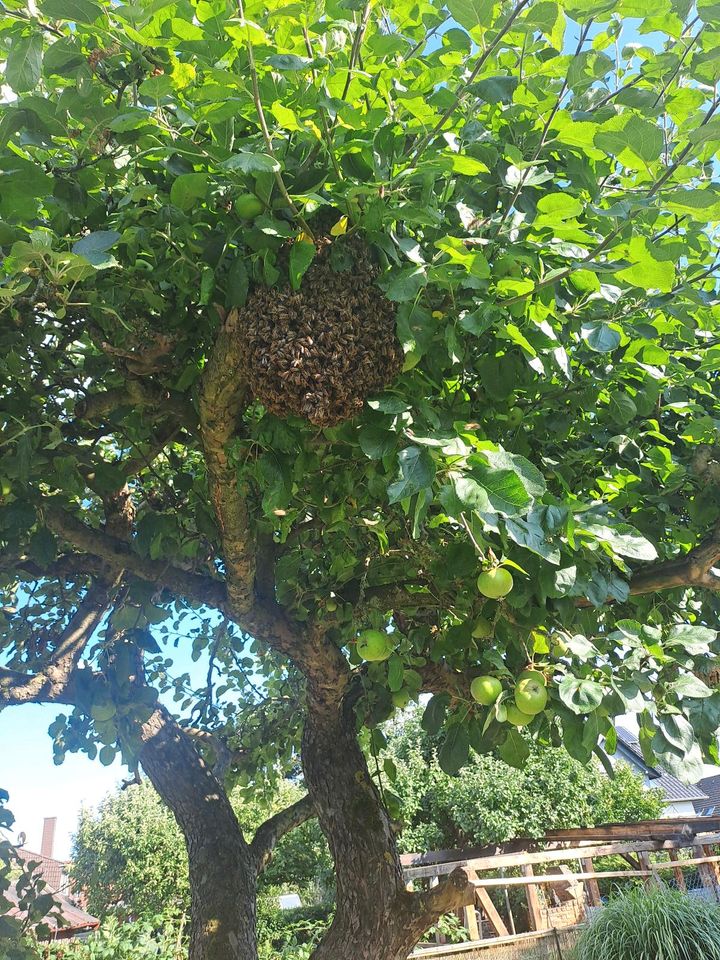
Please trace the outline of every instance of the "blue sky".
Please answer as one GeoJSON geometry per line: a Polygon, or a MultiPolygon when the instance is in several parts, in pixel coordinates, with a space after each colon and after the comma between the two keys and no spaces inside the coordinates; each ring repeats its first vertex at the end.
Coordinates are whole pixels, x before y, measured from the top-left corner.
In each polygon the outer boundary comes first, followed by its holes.
{"type": "MultiPolygon", "coordinates": [[[[82,754],[69,754],[62,765],[56,766],[53,761],[52,741],[47,732],[49,725],[59,713],[66,712],[71,708],[49,705],[24,705],[0,710],[0,788],[6,789],[10,795],[9,807],[17,818],[13,830],[26,832],[26,847],[39,852],[43,818],[53,816],[58,818],[55,849],[55,856],[64,859],[69,857],[73,832],[82,806],[96,806],[102,798],[127,776],[127,769],[117,760],[108,768],[82,754]]],[[[174,674],[189,672],[193,682],[201,683],[208,667],[202,658],[195,664],[190,657],[191,642],[189,638],[185,650],[181,646],[167,654],[174,659],[174,674]]]]}

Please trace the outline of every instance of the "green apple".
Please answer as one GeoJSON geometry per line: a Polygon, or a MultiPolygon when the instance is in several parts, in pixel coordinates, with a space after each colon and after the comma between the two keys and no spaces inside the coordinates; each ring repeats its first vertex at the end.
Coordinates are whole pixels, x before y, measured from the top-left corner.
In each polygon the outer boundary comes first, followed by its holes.
{"type": "Polygon", "coordinates": [[[253,219],[261,214],[264,208],[263,202],[253,194],[249,193],[245,193],[238,196],[234,202],[234,209],[238,216],[244,219],[253,219]]]}
{"type": "Polygon", "coordinates": [[[477,587],[480,593],[489,598],[498,599],[503,597],[510,593],[513,588],[513,578],[509,571],[501,567],[497,567],[480,573],[477,582],[477,587]]]}
{"type": "Polygon", "coordinates": [[[484,706],[489,706],[495,703],[502,692],[502,686],[500,682],[496,677],[490,676],[480,676],[473,679],[471,683],[470,690],[472,696],[474,700],[484,706]]]}
{"type": "Polygon", "coordinates": [[[473,639],[486,639],[492,637],[494,632],[493,623],[485,617],[481,616],[475,621],[472,632],[473,639]]]}
{"type": "Polygon", "coordinates": [[[361,632],[358,637],[356,647],[358,653],[365,661],[383,661],[389,658],[393,648],[393,644],[388,634],[383,631],[374,629],[368,629],[361,632]]]}
{"type": "Polygon", "coordinates": [[[527,679],[532,679],[545,686],[547,682],[544,674],[536,669],[528,668],[521,673],[517,678],[517,682],[527,679]]]}
{"type": "Polygon", "coordinates": [[[533,716],[524,712],[514,704],[508,704],[506,708],[507,717],[507,721],[517,727],[522,727],[527,725],[533,720],[533,716]]]}
{"type": "Polygon", "coordinates": [[[408,706],[410,699],[410,691],[406,688],[401,688],[401,689],[392,693],[392,702],[396,709],[403,709],[408,706]]]}
{"type": "Polygon", "coordinates": [[[11,492],[12,486],[8,478],[4,477],[0,477],[0,495],[4,497],[8,496],[11,492]]]}
{"type": "Polygon", "coordinates": [[[517,427],[522,424],[524,417],[524,411],[518,406],[512,406],[508,412],[507,416],[508,424],[512,427],[517,427]]]}
{"type": "Polygon", "coordinates": [[[566,655],[568,648],[566,642],[560,639],[555,639],[551,647],[551,654],[554,658],[559,659],[566,655]]]}
{"type": "Polygon", "coordinates": [[[328,612],[333,612],[337,610],[338,606],[337,602],[333,598],[329,598],[325,603],[325,607],[328,612]]]}
{"type": "Polygon", "coordinates": [[[515,702],[518,708],[524,713],[533,716],[541,712],[547,704],[548,698],[548,694],[544,682],[542,683],[531,677],[526,677],[517,683],[515,689],[515,702]]]}

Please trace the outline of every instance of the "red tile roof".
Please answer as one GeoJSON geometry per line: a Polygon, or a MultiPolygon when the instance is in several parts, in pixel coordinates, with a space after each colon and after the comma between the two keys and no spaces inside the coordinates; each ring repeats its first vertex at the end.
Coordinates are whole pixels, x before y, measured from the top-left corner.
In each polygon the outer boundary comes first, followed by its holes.
{"type": "MultiPolygon", "coordinates": [[[[77,906],[64,894],[54,893],[54,897],[58,905],[60,913],[64,922],[60,926],[51,915],[43,921],[61,937],[71,935],[75,933],[99,927],[100,921],[77,906]]],[[[13,903],[9,911],[9,916],[22,916],[18,906],[19,900],[15,886],[11,885],[4,895],[13,903]]]]}
{"type": "Polygon", "coordinates": [[[16,852],[25,863],[34,862],[40,864],[36,871],[41,874],[51,891],[56,892],[61,891],[66,884],[64,878],[66,862],[46,857],[20,847],[16,852]]]}

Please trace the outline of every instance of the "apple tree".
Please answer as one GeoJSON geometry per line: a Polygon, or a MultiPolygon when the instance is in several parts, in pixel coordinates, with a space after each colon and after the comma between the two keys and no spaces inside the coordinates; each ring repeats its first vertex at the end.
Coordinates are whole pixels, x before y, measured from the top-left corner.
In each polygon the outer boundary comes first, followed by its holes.
{"type": "Polygon", "coordinates": [[[173,812],[186,839],[192,899],[190,960],[254,960],[256,879],[281,834],[313,814],[329,842],[336,874],[337,912],[314,960],[400,960],[435,919],[467,896],[462,872],[431,890],[406,891],[397,853],[391,775],[366,760],[383,747],[376,726],[404,704],[430,693],[424,726],[443,737],[442,767],[458,772],[473,749],[522,765],[530,737],[588,761],[601,740],[613,751],[615,717],[634,710],[647,759],[693,777],[717,753],[720,695],[713,690],[720,555],[720,306],[718,294],[720,7],[711,0],[547,0],[237,1],[3,0],[0,46],[4,72],[0,149],[0,527],[3,595],[0,706],[53,702],[61,711],[51,730],[58,761],[68,749],[142,768],[173,812]],[[265,790],[300,757],[308,796],[245,836],[228,801],[228,784],[265,790]],[[176,662],[177,647],[207,661],[207,681],[199,688],[176,662]]]}

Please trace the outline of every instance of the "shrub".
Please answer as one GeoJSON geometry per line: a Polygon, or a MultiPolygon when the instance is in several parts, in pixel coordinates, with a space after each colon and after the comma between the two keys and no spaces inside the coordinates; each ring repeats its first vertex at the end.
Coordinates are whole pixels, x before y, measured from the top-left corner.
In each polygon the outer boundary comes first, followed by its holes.
{"type": "Polygon", "coordinates": [[[327,903],[288,909],[282,909],[261,900],[259,904],[258,917],[258,930],[259,960],[303,960],[310,956],[320,938],[330,922],[334,906],[327,903]]]}
{"type": "Polygon", "coordinates": [[[579,940],[576,952],[576,960],[720,960],[720,909],[717,905],[670,889],[664,886],[655,885],[649,889],[639,888],[617,896],[599,913],[579,940]]]}
{"type": "Polygon", "coordinates": [[[156,924],[151,921],[123,923],[110,916],[103,923],[100,929],[84,941],[67,941],[41,947],[43,960],[185,960],[187,953],[182,940],[182,930],[158,917],[156,924]]]}

